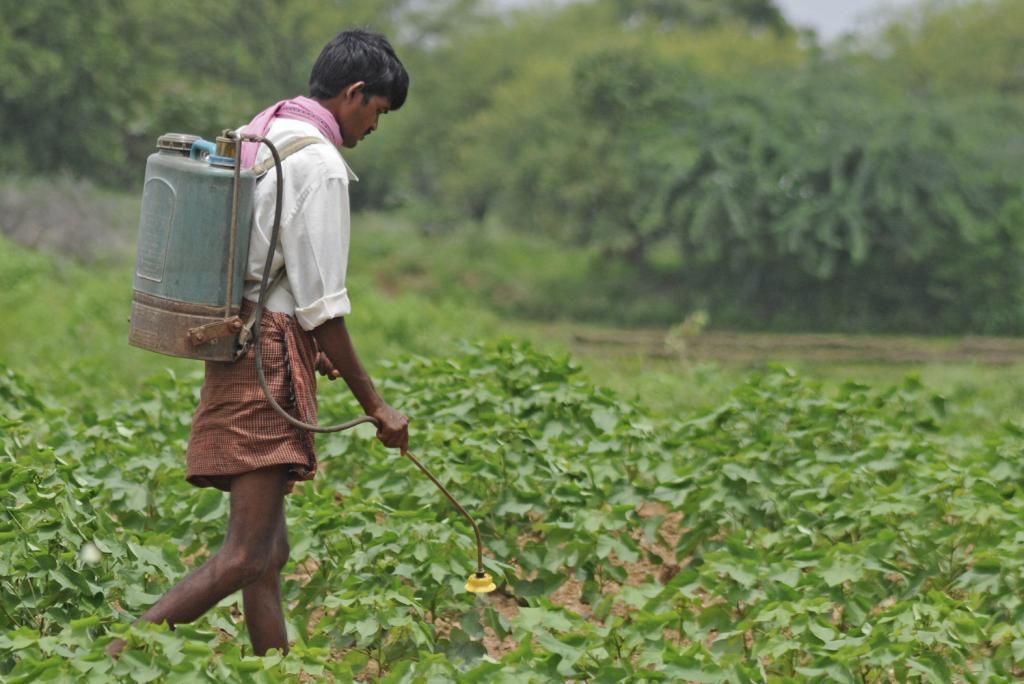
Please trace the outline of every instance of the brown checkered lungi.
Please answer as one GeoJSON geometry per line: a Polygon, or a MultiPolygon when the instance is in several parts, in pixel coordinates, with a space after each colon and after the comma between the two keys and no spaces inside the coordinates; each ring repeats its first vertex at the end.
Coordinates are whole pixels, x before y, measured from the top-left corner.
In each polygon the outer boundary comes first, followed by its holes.
{"type": "MultiPolygon", "coordinates": [[[[231,477],[269,466],[285,464],[290,466],[288,492],[296,481],[313,479],[317,468],[313,433],[294,427],[272,409],[259,384],[255,368],[255,352],[251,345],[246,355],[234,363],[206,362],[206,373],[187,451],[187,481],[198,487],[213,486],[226,491],[230,490],[231,477]]],[[[264,310],[261,323],[261,344],[263,368],[272,395],[289,414],[304,422],[315,424],[317,415],[315,364],[317,349],[313,335],[302,329],[294,318],[285,314],[264,310]]],[[[245,299],[240,315],[243,319],[247,318],[254,305],[245,299]]]]}

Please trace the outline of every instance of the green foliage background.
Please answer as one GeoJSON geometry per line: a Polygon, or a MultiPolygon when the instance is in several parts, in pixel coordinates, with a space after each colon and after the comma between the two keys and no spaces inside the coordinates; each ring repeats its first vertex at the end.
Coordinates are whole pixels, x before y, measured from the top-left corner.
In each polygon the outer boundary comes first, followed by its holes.
{"type": "Polygon", "coordinates": [[[1014,30],[1024,19],[1016,0],[924,1],[877,33],[824,48],[790,28],[770,0],[704,1],[595,0],[496,14],[478,0],[358,2],[180,2],[100,0],[86,4],[55,0],[27,3],[4,0],[0,36],[0,126],[9,135],[0,171],[39,174],[70,172],[116,188],[136,189],[155,136],[172,129],[214,135],[223,127],[238,125],[272,101],[304,92],[308,70],[321,46],[344,26],[365,25],[392,35],[414,78],[408,106],[384,120],[380,134],[349,156],[365,180],[355,189],[357,207],[403,211],[430,233],[466,231],[481,223],[497,223],[522,237],[543,236],[585,253],[589,297],[559,296],[541,289],[515,313],[531,316],[588,318],[627,323],[673,323],[700,309],[719,327],[1001,333],[1024,331],[1024,274],[1019,266],[1024,205],[1020,160],[1024,149],[1024,66],[1014,30]]]}

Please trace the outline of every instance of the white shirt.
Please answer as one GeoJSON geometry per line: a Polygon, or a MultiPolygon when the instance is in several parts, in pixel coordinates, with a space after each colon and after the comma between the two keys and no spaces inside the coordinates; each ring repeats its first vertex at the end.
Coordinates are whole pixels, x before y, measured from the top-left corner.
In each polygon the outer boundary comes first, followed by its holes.
{"type": "MultiPolygon", "coordinates": [[[[348,187],[350,181],[358,180],[336,148],[310,123],[277,117],[266,135],[279,149],[293,138],[313,136],[323,139],[324,143],[310,144],[282,161],[283,191],[280,234],[271,269],[271,278],[283,267],[287,274],[267,298],[266,309],[294,316],[304,330],[312,330],[328,320],[350,314],[351,308],[346,286],[346,278],[350,239],[350,209],[348,187]]],[[[276,170],[272,167],[257,183],[244,293],[246,299],[257,302],[274,219],[277,179],[276,170]]],[[[258,163],[271,156],[268,147],[261,144],[257,158],[258,163]]]]}

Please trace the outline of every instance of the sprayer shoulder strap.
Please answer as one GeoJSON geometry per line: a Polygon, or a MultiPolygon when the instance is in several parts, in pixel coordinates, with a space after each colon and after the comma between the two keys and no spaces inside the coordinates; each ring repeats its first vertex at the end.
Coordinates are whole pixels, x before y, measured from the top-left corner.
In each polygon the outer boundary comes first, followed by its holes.
{"type": "MultiPolygon", "coordinates": [[[[312,136],[306,136],[293,139],[279,148],[278,152],[282,162],[288,157],[306,147],[312,144],[321,143],[327,143],[324,139],[312,136]]],[[[258,178],[265,174],[274,167],[275,161],[273,156],[269,156],[261,162],[251,167],[251,172],[258,178]]]]}
{"type": "MultiPolygon", "coordinates": [[[[281,162],[291,155],[312,144],[327,142],[321,138],[310,136],[291,139],[278,150],[281,162]]],[[[250,315],[239,333],[236,358],[244,354],[253,337],[252,330],[256,323],[254,310],[250,315]]],[[[262,162],[251,167],[250,171],[258,178],[274,167],[275,163],[273,155],[262,162]]],[[[285,275],[285,270],[282,266],[272,277],[267,286],[267,296],[274,291],[285,275]]],[[[269,249],[276,249],[276,245],[271,245],[269,249]]]]}

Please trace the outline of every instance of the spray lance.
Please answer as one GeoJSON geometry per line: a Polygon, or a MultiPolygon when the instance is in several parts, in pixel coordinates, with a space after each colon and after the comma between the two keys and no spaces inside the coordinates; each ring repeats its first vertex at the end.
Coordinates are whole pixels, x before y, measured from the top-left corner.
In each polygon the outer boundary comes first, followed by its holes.
{"type": "MultiPolygon", "coordinates": [[[[321,426],[305,423],[288,414],[273,398],[263,368],[259,325],[271,285],[270,272],[280,231],[283,193],[282,152],[264,136],[225,130],[216,145],[191,135],[167,134],[158,141],[159,152],[151,156],[147,165],[131,321],[130,344],[169,355],[220,361],[234,361],[244,353],[251,334],[258,382],[273,410],[289,423],[302,430],[323,433],[339,432],[367,422],[379,426],[377,419],[364,415],[337,425],[321,426]],[[256,308],[245,325],[237,315],[241,300],[240,289],[249,237],[238,235],[239,220],[251,215],[255,179],[251,173],[242,174],[240,149],[243,141],[266,145],[273,158],[277,181],[274,220],[256,308]],[[175,259],[190,263],[189,275],[226,268],[226,283],[215,278],[214,292],[196,292],[195,277],[174,277],[175,259]],[[201,241],[195,227],[219,223],[228,227],[227,238],[219,244],[226,259],[211,262],[211,236],[204,230],[201,241]],[[209,188],[225,189],[229,182],[232,188],[230,218],[223,215],[223,203],[201,204],[217,194],[209,188]],[[208,152],[209,167],[196,164],[201,151],[208,152]],[[180,199],[191,194],[200,206],[194,207],[180,199]],[[203,252],[190,251],[196,243],[204,246],[203,252]]],[[[471,515],[421,461],[405,448],[401,451],[445,496],[473,528],[477,550],[477,570],[470,575],[464,588],[471,593],[490,593],[497,588],[483,565],[483,545],[479,528],[471,515]]],[[[283,157],[294,152],[314,139],[285,146],[283,157]]]]}

